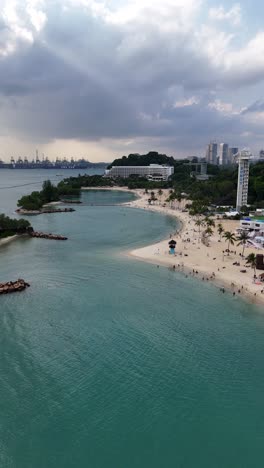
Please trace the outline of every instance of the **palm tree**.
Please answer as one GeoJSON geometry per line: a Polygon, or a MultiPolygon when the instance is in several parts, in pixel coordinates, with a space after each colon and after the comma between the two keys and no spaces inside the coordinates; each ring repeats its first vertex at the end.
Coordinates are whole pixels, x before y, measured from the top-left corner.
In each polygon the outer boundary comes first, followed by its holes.
{"type": "Polygon", "coordinates": [[[223,237],[224,237],[227,242],[228,240],[228,252],[229,254],[229,249],[230,245],[234,245],[235,240],[236,242],[236,238],[235,234],[230,231],[225,231],[223,235],[223,237]]]}
{"type": "Polygon", "coordinates": [[[176,194],[175,198],[177,199],[178,203],[178,208],[180,208],[180,206],[182,199],[181,193],[180,192],[176,194]]]}
{"type": "Polygon", "coordinates": [[[209,218],[208,217],[207,215],[205,219],[205,220],[207,227],[215,227],[215,223],[213,219],[209,218]]]}
{"type": "Polygon", "coordinates": [[[160,198],[160,204],[161,202],[161,197],[163,193],[163,192],[160,188],[158,191],[158,194],[160,198]]]}
{"type": "Polygon", "coordinates": [[[242,257],[244,257],[244,252],[246,244],[249,238],[249,234],[245,231],[242,231],[237,239],[239,241],[237,245],[239,246],[242,245],[243,247],[242,253],[242,257]]]}
{"type": "Polygon", "coordinates": [[[205,231],[205,235],[206,233],[209,238],[213,233],[213,231],[211,227],[207,227],[205,231]]]}
{"type": "Polygon", "coordinates": [[[218,224],[218,228],[217,230],[220,237],[219,238],[220,242],[221,241],[222,235],[224,231],[224,229],[221,223],[218,224]]]}
{"type": "Polygon", "coordinates": [[[196,226],[198,226],[199,236],[199,241],[200,239],[201,226],[205,225],[204,224],[204,221],[201,219],[197,219],[195,223],[196,226]]]}
{"type": "Polygon", "coordinates": [[[255,269],[254,270],[254,276],[255,278],[256,266],[256,255],[253,253],[252,253],[248,255],[246,259],[246,263],[249,264],[250,264],[251,268],[255,269]]]}
{"type": "Polygon", "coordinates": [[[176,197],[176,195],[174,191],[172,191],[172,194],[171,192],[169,197],[170,203],[170,207],[173,208],[174,208],[174,206],[173,202],[175,201],[176,197]]]}
{"type": "Polygon", "coordinates": [[[151,191],[151,197],[150,198],[151,202],[155,202],[157,199],[155,195],[155,192],[153,191],[151,191]]]}

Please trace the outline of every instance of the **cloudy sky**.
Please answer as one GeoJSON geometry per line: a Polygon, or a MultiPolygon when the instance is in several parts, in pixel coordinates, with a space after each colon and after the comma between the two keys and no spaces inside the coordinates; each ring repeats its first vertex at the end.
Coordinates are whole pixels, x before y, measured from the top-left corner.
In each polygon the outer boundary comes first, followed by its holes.
{"type": "Polygon", "coordinates": [[[207,142],[212,139],[226,141],[235,146],[250,147],[256,153],[264,144],[264,1],[242,0],[239,4],[228,0],[93,0],[0,0],[0,158],[7,159],[12,155],[33,155],[36,148],[52,158],[58,155],[87,157],[91,160],[110,160],[114,157],[132,152],[161,151],[177,157],[204,153],[207,142]]]}

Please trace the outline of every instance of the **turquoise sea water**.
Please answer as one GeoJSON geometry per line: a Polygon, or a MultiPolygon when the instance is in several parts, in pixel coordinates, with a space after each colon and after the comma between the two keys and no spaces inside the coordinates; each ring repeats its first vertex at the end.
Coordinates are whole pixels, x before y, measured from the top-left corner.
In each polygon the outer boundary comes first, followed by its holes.
{"type": "MultiPolygon", "coordinates": [[[[171,271],[128,258],[123,253],[133,248],[159,239],[175,229],[175,220],[158,214],[117,206],[89,206],[91,200],[105,204],[124,200],[127,194],[83,193],[84,204],[76,207],[76,212],[67,214],[51,214],[32,218],[34,228],[67,235],[70,240],[62,242],[34,239],[22,239],[0,249],[0,281],[21,276],[30,282],[31,288],[20,294],[0,297],[0,467],[25,468],[219,468],[262,467],[264,447],[264,410],[263,405],[264,383],[264,317],[260,308],[219,292],[215,287],[171,271]]],[[[11,197],[0,203],[12,212],[11,197]]]]}

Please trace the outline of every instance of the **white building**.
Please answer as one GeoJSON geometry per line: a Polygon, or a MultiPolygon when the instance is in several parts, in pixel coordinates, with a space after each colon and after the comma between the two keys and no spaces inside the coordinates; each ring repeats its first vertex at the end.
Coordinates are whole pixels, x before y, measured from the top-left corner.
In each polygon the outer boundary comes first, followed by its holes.
{"type": "Polygon", "coordinates": [[[238,152],[238,148],[236,147],[229,147],[228,152],[228,164],[234,164],[234,158],[235,156],[238,152]]]}
{"type": "Polygon", "coordinates": [[[236,209],[238,211],[240,211],[241,207],[247,205],[248,195],[249,168],[249,162],[251,157],[251,153],[246,150],[244,150],[238,155],[237,160],[239,165],[238,176],[237,196],[236,209]]]}
{"type": "Polygon", "coordinates": [[[226,143],[221,143],[219,147],[219,165],[227,165],[229,161],[228,160],[228,144],[226,143]]]}
{"type": "Polygon", "coordinates": [[[211,164],[215,164],[216,165],[218,160],[217,156],[218,146],[216,142],[212,142],[207,146],[206,155],[206,162],[211,164]]]}
{"type": "Polygon", "coordinates": [[[174,173],[174,167],[170,166],[154,164],[150,164],[149,166],[114,166],[110,169],[105,171],[105,176],[115,178],[119,177],[123,178],[127,178],[132,175],[140,177],[145,177],[149,180],[154,181],[167,181],[170,176],[174,173]]]}
{"type": "Polygon", "coordinates": [[[244,219],[240,220],[240,228],[246,230],[252,230],[259,233],[260,234],[264,234],[264,221],[255,219],[245,218],[247,219],[244,219]]]}

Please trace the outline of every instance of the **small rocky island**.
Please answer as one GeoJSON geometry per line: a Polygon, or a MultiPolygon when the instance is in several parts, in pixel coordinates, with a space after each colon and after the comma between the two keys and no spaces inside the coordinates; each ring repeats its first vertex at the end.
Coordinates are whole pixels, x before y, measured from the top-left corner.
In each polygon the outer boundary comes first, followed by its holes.
{"type": "Polygon", "coordinates": [[[32,214],[56,213],[71,212],[76,211],[72,208],[57,208],[52,205],[59,203],[70,203],[70,202],[79,203],[80,193],[80,189],[73,186],[70,182],[70,180],[62,181],[56,186],[52,184],[50,180],[43,181],[42,190],[38,191],[33,191],[31,194],[23,196],[18,200],[17,204],[18,208],[17,213],[25,215],[32,214]]]}
{"type": "Polygon", "coordinates": [[[23,279],[18,279],[15,281],[11,281],[4,283],[0,283],[0,295],[5,294],[13,293],[16,292],[20,292],[24,290],[29,287],[30,287],[29,283],[28,283],[23,279]]]}

